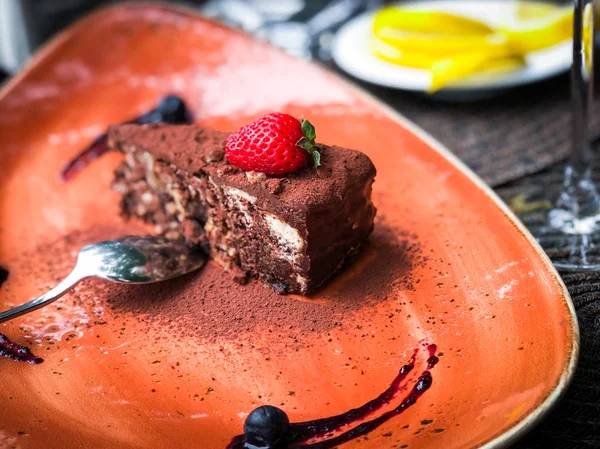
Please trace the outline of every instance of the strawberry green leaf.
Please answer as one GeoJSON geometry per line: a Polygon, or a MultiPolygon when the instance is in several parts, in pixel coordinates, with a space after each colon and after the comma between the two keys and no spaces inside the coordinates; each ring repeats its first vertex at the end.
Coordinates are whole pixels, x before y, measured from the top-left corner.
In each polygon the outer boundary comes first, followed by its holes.
{"type": "Polygon", "coordinates": [[[320,162],[321,156],[315,145],[316,132],[314,126],[309,122],[307,120],[301,119],[302,132],[304,136],[297,142],[297,146],[307,151],[310,155],[312,159],[315,168],[320,166],[322,164],[320,162]]]}
{"type": "Polygon", "coordinates": [[[304,149],[310,153],[310,152],[313,148],[313,145],[306,137],[302,137],[297,143],[296,145],[304,149]]]}
{"type": "Polygon", "coordinates": [[[314,143],[316,136],[316,132],[314,126],[307,120],[301,119],[301,126],[303,134],[311,143],[314,143]]]}
{"type": "Polygon", "coordinates": [[[314,151],[310,152],[313,160],[314,166],[316,168],[317,168],[322,164],[320,163],[321,157],[320,152],[316,150],[312,150],[314,151]]]}

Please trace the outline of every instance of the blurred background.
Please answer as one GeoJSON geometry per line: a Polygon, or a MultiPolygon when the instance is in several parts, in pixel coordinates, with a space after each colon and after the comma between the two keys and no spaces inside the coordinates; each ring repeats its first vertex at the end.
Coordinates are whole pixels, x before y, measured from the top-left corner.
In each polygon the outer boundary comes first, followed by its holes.
{"type": "MultiPolygon", "coordinates": [[[[568,70],[571,64],[573,2],[559,0],[543,3],[520,0],[422,0],[416,1],[356,0],[162,0],[166,3],[184,7],[245,31],[284,50],[291,55],[316,62],[351,80],[402,113],[441,141],[492,186],[535,172],[563,159],[569,152],[570,95],[568,70]],[[413,12],[421,7],[422,16],[413,12]]],[[[0,0],[0,84],[19,71],[37,49],[67,26],[96,9],[126,2],[110,0],[0,0]]],[[[595,137],[600,135],[600,115],[594,114],[591,125],[595,137]]]]}
{"type": "MultiPolygon", "coordinates": [[[[381,0],[207,0],[185,1],[172,0],[164,2],[184,6],[195,10],[203,14],[244,30],[283,48],[290,53],[305,58],[321,58],[325,60],[329,59],[328,48],[332,35],[339,26],[360,13],[377,8],[387,3],[381,0]]],[[[106,0],[0,0],[0,68],[5,75],[16,72],[36,49],[56,33],[67,26],[76,19],[96,8],[122,2],[106,0]]]]}

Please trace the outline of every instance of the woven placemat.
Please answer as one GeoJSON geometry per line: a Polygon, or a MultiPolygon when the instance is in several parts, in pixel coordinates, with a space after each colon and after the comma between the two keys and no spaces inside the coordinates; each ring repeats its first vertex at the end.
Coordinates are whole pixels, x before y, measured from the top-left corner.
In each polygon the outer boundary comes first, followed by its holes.
{"type": "MultiPolygon", "coordinates": [[[[562,273],[562,277],[571,295],[576,308],[581,335],[581,349],[579,363],[572,383],[564,397],[546,419],[533,431],[510,449],[557,449],[600,448],[600,273],[562,273]]],[[[538,196],[543,190],[557,195],[562,183],[563,164],[555,164],[548,169],[497,189],[502,198],[509,204],[516,195],[524,194],[528,197],[538,196]]]]}
{"type": "MultiPolygon", "coordinates": [[[[499,96],[476,102],[463,103],[435,101],[421,95],[376,86],[352,79],[356,83],[396,109],[428,132],[458,156],[490,185],[497,186],[543,169],[566,157],[570,149],[571,123],[568,74],[539,83],[508,91],[499,96]]],[[[591,122],[592,135],[600,131],[600,101],[597,100],[591,122]]]]}

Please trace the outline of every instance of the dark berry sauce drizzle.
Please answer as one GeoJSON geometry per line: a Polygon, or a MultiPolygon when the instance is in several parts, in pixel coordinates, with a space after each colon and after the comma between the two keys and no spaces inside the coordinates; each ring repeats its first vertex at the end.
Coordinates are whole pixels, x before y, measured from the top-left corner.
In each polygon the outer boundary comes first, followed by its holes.
{"type": "Polygon", "coordinates": [[[29,348],[17,344],[12,342],[4,335],[0,333],[0,355],[11,359],[16,361],[29,363],[32,364],[39,364],[43,362],[43,359],[32,354],[29,348]]]}
{"type": "MultiPolygon", "coordinates": [[[[12,342],[4,335],[0,333],[0,356],[6,357],[17,361],[26,362],[32,364],[38,364],[43,362],[43,359],[35,356],[31,352],[27,347],[16,344],[12,342]]],[[[7,279],[9,275],[9,271],[0,265],[0,288],[7,279]]]]}
{"type": "Polygon", "coordinates": [[[2,286],[4,282],[8,279],[9,273],[9,271],[3,267],[1,265],[0,268],[0,287],[2,286]]]}
{"type": "MultiPolygon", "coordinates": [[[[327,438],[341,429],[367,417],[391,402],[396,394],[408,387],[402,383],[414,368],[418,349],[413,354],[408,363],[401,367],[398,374],[389,387],[376,398],[359,407],[336,416],[304,422],[290,424],[288,433],[283,444],[275,446],[263,446],[264,449],[332,449],[342,444],[369,433],[415,404],[418,399],[431,387],[433,379],[430,370],[438,363],[439,359],[435,354],[437,349],[436,344],[426,345],[429,356],[427,360],[427,369],[422,372],[409,394],[405,396],[398,406],[369,421],[363,423],[337,436],[314,443],[306,443],[307,441],[322,438],[327,438]]],[[[247,443],[245,435],[238,435],[231,440],[226,449],[251,449],[257,446],[247,443]]]]}
{"type": "MultiPolygon", "coordinates": [[[[170,95],[163,98],[156,108],[138,117],[123,123],[124,124],[148,124],[157,123],[180,124],[188,124],[193,122],[193,117],[181,98],[173,95],[170,95]]],[[[61,177],[65,182],[70,180],[75,177],[78,173],[90,163],[109,151],[107,140],[107,134],[104,133],[66,165],[61,173],[61,177]]]]}

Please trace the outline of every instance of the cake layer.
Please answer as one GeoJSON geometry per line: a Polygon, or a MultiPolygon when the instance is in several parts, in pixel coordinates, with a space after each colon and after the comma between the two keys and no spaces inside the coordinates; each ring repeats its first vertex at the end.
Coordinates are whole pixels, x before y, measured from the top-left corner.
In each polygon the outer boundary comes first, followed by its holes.
{"type": "Polygon", "coordinates": [[[155,224],[157,233],[173,238],[182,238],[192,245],[201,245],[226,269],[236,271],[241,280],[245,275],[259,278],[279,291],[306,294],[320,286],[359,252],[372,229],[375,210],[370,198],[375,169],[367,156],[360,152],[333,146],[321,146],[322,164],[318,169],[307,167],[284,177],[272,177],[242,170],[227,163],[225,156],[225,142],[228,134],[191,125],[121,125],[109,129],[109,145],[125,153],[125,159],[116,172],[114,188],[123,194],[122,208],[125,215],[138,217],[155,224]]]}

